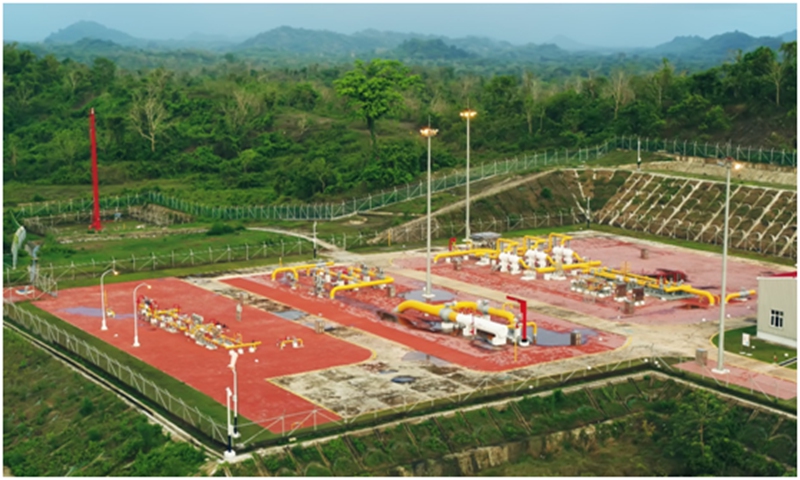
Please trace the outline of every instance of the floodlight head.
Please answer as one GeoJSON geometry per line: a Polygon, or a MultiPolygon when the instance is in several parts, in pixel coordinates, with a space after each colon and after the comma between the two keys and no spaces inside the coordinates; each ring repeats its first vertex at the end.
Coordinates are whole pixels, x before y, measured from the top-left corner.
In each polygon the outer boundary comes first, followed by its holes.
{"type": "Polygon", "coordinates": [[[147,284],[145,284],[147,288],[147,289],[151,289],[152,288],[151,285],[147,284]]]}
{"type": "Polygon", "coordinates": [[[469,108],[465,110],[460,112],[460,116],[463,118],[468,119],[472,119],[476,117],[477,113],[477,112],[469,108]]]}
{"type": "Polygon", "coordinates": [[[733,166],[734,170],[739,170],[743,168],[744,167],[742,163],[733,163],[733,166]]]}
{"type": "Polygon", "coordinates": [[[421,135],[429,138],[435,136],[438,132],[438,130],[429,127],[425,127],[420,130],[421,135]]]}
{"type": "Polygon", "coordinates": [[[119,274],[119,271],[113,270],[112,271],[114,276],[115,274],[115,276],[119,274]]]}

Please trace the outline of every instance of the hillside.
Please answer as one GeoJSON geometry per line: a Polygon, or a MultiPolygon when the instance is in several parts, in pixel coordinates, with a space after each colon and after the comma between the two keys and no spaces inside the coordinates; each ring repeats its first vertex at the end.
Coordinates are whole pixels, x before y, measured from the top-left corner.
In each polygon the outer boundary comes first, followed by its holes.
{"type": "Polygon", "coordinates": [[[148,423],[148,419],[118,398],[54,359],[50,354],[36,348],[12,330],[3,328],[3,408],[4,432],[3,463],[14,476],[161,476],[182,476],[194,474],[204,461],[204,454],[184,442],[172,442],[162,431],[161,427],[148,423]]]}

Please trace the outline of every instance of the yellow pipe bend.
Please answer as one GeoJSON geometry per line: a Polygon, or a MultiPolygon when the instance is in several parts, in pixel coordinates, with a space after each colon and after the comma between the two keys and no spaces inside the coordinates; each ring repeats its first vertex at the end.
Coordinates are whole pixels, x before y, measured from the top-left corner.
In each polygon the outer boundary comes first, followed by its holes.
{"type": "Polygon", "coordinates": [[[473,249],[471,250],[453,251],[440,253],[435,256],[433,260],[435,264],[440,258],[444,258],[460,256],[464,256],[473,255],[477,256],[496,253],[496,250],[488,249],[473,249]]]}
{"type": "MultiPolygon", "coordinates": [[[[509,321],[509,325],[512,329],[515,326],[516,320],[515,316],[510,312],[501,309],[497,309],[493,307],[489,307],[487,311],[489,315],[496,316],[504,318],[509,321]]],[[[465,309],[470,309],[474,310],[479,311],[478,306],[476,302],[462,301],[463,302],[458,302],[451,308],[455,311],[459,311],[465,309]]]]}
{"type": "MultiPolygon", "coordinates": [[[[443,308],[445,308],[445,305],[433,305],[414,300],[408,300],[401,303],[397,308],[398,312],[401,313],[408,309],[415,309],[434,316],[440,317],[440,313],[443,308]]],[[[451,310],[450,314],[448,315],[448,319],[453,322],[455,322],[457,313],[455,310],[451,310]]]]}
{"type": "MultiPolygon", "coordinates": [[[[741,297],[742,292],[737,292],[729,294],[725,297],[725,301],[726,305],[728,303],[735,298],[737,298],[741,297]]],[[[751,296],[756,294],[756,290],[747,290],[746,292],[748,296],[751,296]]]]}
{"type": "MultiPolygon", "coordinates": [[[[306,269],[306,271],[319,266],[319,264],[304,264],[306,265],[292,266],[282,267],[275,269],[272,273],[271,279],[275,280],[278,274],[282,272],[289,271],[293,272],[295,274],[295,278],[299,278],[298,270],[306,269]]],[[[331,261],[325,262],[325,266],[333,266],[335,262],[331,261]]]]}
{"type": "Polygon", "coordinates": [[[359,288],[363,288],[393,283],[394,279],[390,277],[386,277],[386,278],[379,280],[357,283],[352,283],[347,285],[343,285],[337,286],[332,289],[330,293],[330,299],[334,299],[337,292],[347,290],[359,288]]]}

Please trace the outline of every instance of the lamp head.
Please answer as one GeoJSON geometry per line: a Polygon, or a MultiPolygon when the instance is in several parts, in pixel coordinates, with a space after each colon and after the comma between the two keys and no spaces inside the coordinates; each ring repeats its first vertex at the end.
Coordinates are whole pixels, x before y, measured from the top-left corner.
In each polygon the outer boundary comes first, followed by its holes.
{"type": "Polygon", "coordinates": [[[420,130],[421,135],[429,138],[435,136],[438,132],[438,130],[429,127],[425,127],[420,130]]]}
{"type": "Polygon", "coordinates": [[[118,271],[114,270],[113,271],[112,269],[113,275],[117,276],[119,273],[118,271]]]}
{"type": "Polygon", "coordinates": [[[477,112],[469,108],[465,110],[460,112],[460,116],[463,118],[468,119],[472,119],[476,117],[477,113],[477,112]]]}
{"type": "Polygon", "coordinates": [[[152,288],[151,285],[147,284],[146,285],[147,289],[151,289],[152,288]]]}
{"type": "Polygon", "coordinates": [[[741,163],[733,163],[733,169],[735,170],[739,170],[743,168],[745,166],[741,163]]]}

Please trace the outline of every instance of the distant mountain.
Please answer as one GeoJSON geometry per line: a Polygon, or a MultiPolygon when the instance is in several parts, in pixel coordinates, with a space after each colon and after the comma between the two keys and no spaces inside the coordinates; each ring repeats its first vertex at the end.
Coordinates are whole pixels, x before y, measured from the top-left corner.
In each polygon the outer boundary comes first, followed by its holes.
{"type": "Polygon", "coordinates": [[[593,50],[602,49],[602,47],[593,46],[594,47],[583,44],[573,40],[572,39],[562,35],[557,35],[548,42],[547,43],[555,45],[563,50],[570,51],[589,51],[593,50]]]}
{"type": "Polygon", "coordinates": [[[261,33],[237,45],[235,49],[251,49],[268,48],[269,50],[310,54],[345,55],[358,52],[370,51],[369,47],[347,35],[328,31],[312,30],[283,26],[278,28],[261,33]]]}
{"type": "Polygon", "coordinates": [[[699,48],[704,44],[706,40],[698,36],[677,36],[673,40],[657,46],[648,51],[648,53],[664,55],[677,54],[693,50],[699,48]]]}
{"type": "Polygon", "coordinates": [[[725,59],[733,52],[740,50],[744,52],[752,51],[759,47],[764,46],[777,50],[784,41],[778,37],[754,37],[742,32],[736,31],[725,33],[706,39],[697,36],[687,37],[677,37],[671,41],[643,52],[647,55],[671,55],[692,58],[714,58],[725,59]]]}
{"type": "Polygon", "coordinates": [[[136,38],[128,34],[118,30],[108,28],[98,23],[89,21],[79,21],[48,36],[44,41],[46,43],[74,43],[86,38],[113,42],[120,45],[129,46],[145,45],[146,41],[136,38]]]}
{"type": "Polygon", "coordinates": [[[454,46],[445,44],[441,39],[427,40],[413,38],[405,41],[392,52],[397,56],[403,58],[418,60],[460,60],[475,57],[476,55],[454,46]]]}
{"type": "Polygon", "coordinates": [[[797,39],[797,31],[796,29],[789,32],[783,34],[778,37],[785,42],[789,42],[796,41],[797,39]]]}

